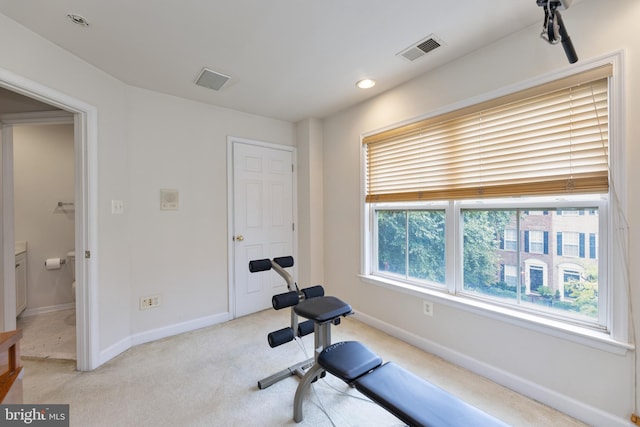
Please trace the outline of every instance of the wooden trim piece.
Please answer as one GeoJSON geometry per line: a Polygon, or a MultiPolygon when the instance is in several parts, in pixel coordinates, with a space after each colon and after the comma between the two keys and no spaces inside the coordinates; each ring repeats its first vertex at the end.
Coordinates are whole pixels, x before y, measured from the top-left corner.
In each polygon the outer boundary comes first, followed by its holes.
{"type": "Polygon", "coordinates": [[[16,396],[14,390],[21,387],[20,383],[21,379],[22,366],[20,364],[20,341],[23,335],[22,330],[13,330],[15,331],[3,332],[0,333],[0,365],[4,370],[0,375],[0,403],[21,403],[22,395],[16,396]]]}

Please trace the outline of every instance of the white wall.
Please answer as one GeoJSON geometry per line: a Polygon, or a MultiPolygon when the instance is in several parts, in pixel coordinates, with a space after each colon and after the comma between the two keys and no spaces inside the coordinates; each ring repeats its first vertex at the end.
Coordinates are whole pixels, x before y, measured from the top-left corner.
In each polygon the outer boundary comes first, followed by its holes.
{"type": "Polygon", "coordinates": [[[74,132],[73,125],[30,125],[32,126],[14,126],[14,189],[15,235],[16,241],[28,241],[27,275],[28,279],[27,294],[27,310],[73,303],[73,297],[71,284],[73,279],[69,264],[57,270],[47,270],[43,264],[47,258],[58,257],[65,258],[67,252],[74,249],[74,206],[57,207],[58,201],[74,203],[74,132]]]}
{"type": "Polygon", "coordinates": [[[104,362],[134,344],[216,320],[227,319],[228,307],[226,173],[226,139],[228,135],[294,146],[295,132],[293,124],[223,109],[130,87],[22,27],[0,14],[0,39],[13,41],[0,44],[0,69],[96,107],[98,124],[98,143],[97,222],[97,256],[88,262],[95,263],[99,287],[97,291],[98,304],[96,316],[98,322],[100,362],[104,362]],[[159,212],[159,189],[166,187],[180,189],[181,208],[176,212],[159,212]],[[138,311],[138,297],[150,294],[162,294],[162,307],[152,310],[138,311]],[[111,200],[123,200],[124,215],[111,215],[111,200]]]}
{"type": "Polygon", "coordinates": [[[139,334],[155,328],[201,319],[205,324],[208,317],[228,314],[227,193],[227,135],[286,145],[294,145],[294,129],[292,124],[209,106],[140,89],[129,88],[129,118],[128,123],[130,171],[131,182],[125,207],[131,222],[130,237],[131,245],[129,266],[131,273],[132,290],[129,300],[131,309],[132,333],[139,334]],[[161,188],[178,189],[180,206],[178,211],[160,211],[159,194],[161,188]],[[161,294],[162,304],[158,309],[138,311],[138,301],[141,296],[161,294]]]}
{"type": "Polygon", "coordinates": [[[298,259],[302,262],[298,262],[298,283],[303,287],[324,283],[323,212],[323,146],[322,121],[315,119],[307,119],[298,123],[296,127],[297,154],[298,158],[297,167],[298,217],[298,259]]]}
{"type": "MultiPolygon", "coordinates": [[[[550,46],[540,39],[542,9],[540,24],[510,36],[369,101],[324,120],[324,195],[325,265],[325,284],[329,291],[351,302],[356,311],[370,316],[374,321],[452,359],[493,375],[504,383],[596,425],[626,425],[633,408],[633,352],[621,355],[572,342],[437,303],[434,318],[423,316],[421,298],[363,282],[358,277],[360,270],[361,238],[360,135],[444,108],[569,66],[561,46],[550,46]]],[[[628,184],[640,182],[640,170],[635,166],[640,160],[640,145],[637,140],[640,133],[640,98],[634,95],[640,93],[640,39],[637,35],[637,23],[640,19],[640,2],[633,0],[582,0],[563,13],[563,18],[582,61],[624,49],[626,61],[625,77],[626,113],[624,120],[627,143],[628,184]]],[[[631,247],[630,260],[640,259],[638,222],[640,205],[640,195],[629,186],[627,196],[631,247]]],[[[634,305],[640,308],[640,294],[637,288],[639,268],[632,263],[630,271],[634,305]]]]}

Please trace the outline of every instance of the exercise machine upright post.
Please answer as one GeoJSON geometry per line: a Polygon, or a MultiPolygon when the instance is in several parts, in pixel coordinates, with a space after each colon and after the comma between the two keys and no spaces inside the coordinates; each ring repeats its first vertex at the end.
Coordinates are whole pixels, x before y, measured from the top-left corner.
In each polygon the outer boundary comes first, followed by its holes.
{"type": "MultiPolygon", "coordinates": [[[[271,259],[263,259],[250,261],[249,266],[250,272],[254,273],[273,269],[277,273],[286,281],[289,292],[273,296],[272,301],[272,305],[276,310],[288,307],[296,304],[308,296],[316,295],[324,291],[315,286],[313,291],[309,291],[305,294],[304,290],[300,290],[290,274],[284,269],[293,266],[294,262],[291,256],[271,259]]],[[[313,331],[311,324],[304,322],[300,324],[298,316],[291,307],[290,322],[290,326],[268,334],[268,342],[271,347],[275,347],[290,341],[296,336],[303,336],[313,331]]],[[[264,389],[284,379],[294,375],[302,379],[306,372],[315,362],[315,358],[309,358],[288,367],[258,381],[258,389],[264,389]]]]}

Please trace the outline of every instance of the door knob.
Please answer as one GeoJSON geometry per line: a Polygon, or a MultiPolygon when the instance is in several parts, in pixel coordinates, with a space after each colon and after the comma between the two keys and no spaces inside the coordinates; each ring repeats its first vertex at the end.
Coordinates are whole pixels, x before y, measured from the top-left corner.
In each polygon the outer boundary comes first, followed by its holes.
{"type": "Polygon", "coordinates": [[[234,241],[242,241],[244,240],[244,236],[242,235],[236,235],[238,236],[234,236],[234,241]]]}

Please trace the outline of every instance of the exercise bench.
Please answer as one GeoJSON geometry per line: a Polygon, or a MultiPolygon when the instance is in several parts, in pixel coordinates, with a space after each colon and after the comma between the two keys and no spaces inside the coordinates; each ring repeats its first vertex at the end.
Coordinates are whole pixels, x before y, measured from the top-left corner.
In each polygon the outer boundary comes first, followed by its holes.
{"type": "Polygon", "coordinates": [[[271,348],[293,340],[295,331],[299,337],[314,331],[314,357],[284,370],[258,383],[258,387],[262,389],[291,375],[296,375],[301,378],[294,397],[294,422],[303,421],[303,400],[311,384],[327,372],[339,378],[412,427],[508,427],[508,425],[408,371],[393,362],[384,363],[381,358],[360,342],[350,340],[331,344],[331,326],[340,324],[341,317],[353,314],[351,306],[335,297],[325,295],[320,286],[300,290],[283,268],[293,265],[293,257],[279,258],[251,261],[249,268],[251,272],[265,271],[272,268],[286,280],[290,291],[273,297],[272,304],[275,309],[291,307],[292,326],[269,334],[268,339],[271,348]],[[298,316],[309,320],[298,324],[298,316]]]}
{"type": "Polygon", "coordinates": [[[453,395],[417,376],[393,362],[382,363],[382,359],[361,343],[356,341],[337,342],[326,348],[320,353],[317,362],[324,369],[347,383],[410,426],[441,427],[506,427],[506,424],[463,401],[453,395]]]}

